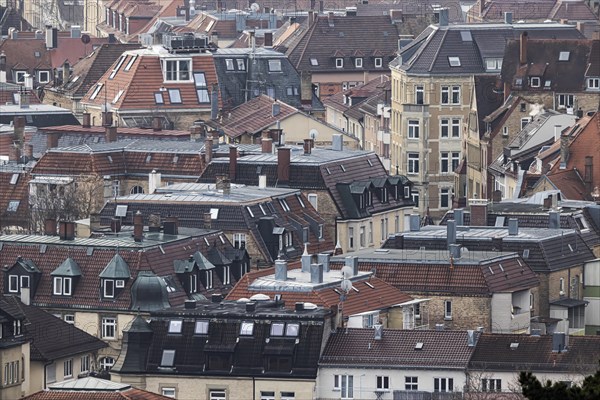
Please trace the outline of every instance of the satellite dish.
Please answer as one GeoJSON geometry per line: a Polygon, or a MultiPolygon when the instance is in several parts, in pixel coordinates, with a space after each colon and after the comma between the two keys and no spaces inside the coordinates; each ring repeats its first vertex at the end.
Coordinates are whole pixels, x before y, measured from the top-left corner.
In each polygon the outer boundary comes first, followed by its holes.
{"type": "Polygon", "coordinates": [[[347,279],[343,279],[341,283],[341,288],[343,291],[347,293],[348,292],[352,289],[352,285],[351,281],[347,279]]]}
{"type": "Polygon", "coordinates": [[[353,275],[353,271],[351,267],[349,266],[345,266],[341,268],[342,277],[345,279],[349,278],[353,275]]]}
{"type": "Polygon", "coordinates": [[[90,43],[90,39],[91,40],[89,35],[87,34],[83,34],[80,39],[82,43],[86,44],[90,43]]]}
{"type": "Polygon", "coordinates": [[[257,3],[253,3],[250,5],[250,9],[255,13],[258,13],[260,9],[260,5],[257,3]]]}
{"type": "Polygon", "coordinates": [[[314,128],[309,131],[309,137],[314,140],[318,137],[319,133],[316,129],[315,130],[314,128]]]}

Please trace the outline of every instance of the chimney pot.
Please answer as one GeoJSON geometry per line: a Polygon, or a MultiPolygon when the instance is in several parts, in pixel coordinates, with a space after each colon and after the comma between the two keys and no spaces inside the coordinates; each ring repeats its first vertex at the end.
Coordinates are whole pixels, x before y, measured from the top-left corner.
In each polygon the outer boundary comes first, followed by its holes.
{"type": "Polygon", "coordinates": [[[213,140],[212,136],[208,136],[205,140],[205,146],[204,150],[205,158],[205,163],[208,164],[212,161],[212,157],[213,149],[212,151],[213,145],[213,140]]]}
{"type": "Polygon", "coordinates": [[[82,127],[85,128],[90,128],[91,126],[91,114],[88,112],[84,112],[82,116],[82,127]]]}
{"type": "Polygon", "coordinates": [[[106,126],[105,129],[105,142],[116,142],[117,140],[117,127],[115,126],[106,126]]]}

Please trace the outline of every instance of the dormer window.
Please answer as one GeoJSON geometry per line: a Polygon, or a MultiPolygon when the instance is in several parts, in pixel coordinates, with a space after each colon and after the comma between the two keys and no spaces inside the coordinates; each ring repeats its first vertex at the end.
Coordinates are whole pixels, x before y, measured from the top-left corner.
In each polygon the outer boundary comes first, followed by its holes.
{"type": "Polygon", "coordinates": [[[489,71],[496,71],[501,70],[502,66],[502,59],[500,58],[493,58],[491,59],[486,59],[486,69],[489,71]]]}
{"type": "Polygon", "coordinates": [[[125,288],[126,280],[130,279],[131,277],[128,265],[125,261],[118,253],[113,258],[100,274],[103,297],[108,298],[114,298],[125,288]]]}
{"type": "Polygon", "coordinates": [[[206,335],[208,334],[209,322],[208,320],[197,320],[195,323],[195,327],[194,334],[199,335],[206,335]]]}
{"type": "Polygon", "coordinates": [[[272,60],[268,60],[268,68],[269,72],[281,72],[282,70],[281,64],[281,60],[277,59],[270,59],[272,60]]]}
{"type": "Polygon", "coordinates": [[[104,293],[104,297],[109,298],[114,298],[115,296],[115,281],[111,279],[104,279],[103,282],[104,293]]]}
{"type": "Polygon", "coordinates": [[[69,277],[54,277],[53,282],[53,295],[61,295],[68,296],[72,295],[72,279],[69,277]]]}
{"type": "Polygon", "coordinates": [[[163,367],[173,367],[174,365],[175,354],[175,350],[163,350],[160,366],[163,367]]]}
{"type": "Polygon", "coordinates": [[[16,318],[13,322],[13,335],[16,336],[21,335],[22,333],[22,321],[17,319],[16,318]]]}
{"type": "Polygon", "coordinates": [[[209,271],[205,271],[205,287],[207,290],[213,288],[213,275],[211,270],[207,270],[209,271]]]}
{"type": "Polygon", "coordinates": [[[163,63],[163,77],[165,82],[186,82],[191,81],[191,59],[179,59],[175,60],[165,60],[163,63]]]}
{"type": "Polygon", "coordinates": [[[538,77],[531,77],[530,82],[530,86],[534,88],[539,88],[541,85],[541,79],[538,77]]]}
{"type": "Polygon", "coordinates": [[[383,65],[383,59],[380,57],[376,57],[374,60],[374,66],[377,68],[381,68],[383,65]]]}
{"type": "Polygon", "coordinates": [[[363,58],[357,57],[359,58],[355,58],[355,67],[358,68],[363,68],[363,58]]]}
{"type": "Polygon", "coordinates": [[[595,77],[597,78],[588,78],[587,80],[587,84],[586,86],[587,90],[591,90],[596,91],[600,90],[600,77],[595,77]]]}
{"type": "Polygon", "coordinates": [[[344,65],[343,58],[336,58],[335,60],[335,64],[336,68],[343,68],[344,65]]]}
{"type": "Polygon", "coordinates": [[[253,332],[254,324],[254,322],[250,321],[244,321],[241,323],[240,330],[240,335],[243,336],[252,336],[253,332]]]}

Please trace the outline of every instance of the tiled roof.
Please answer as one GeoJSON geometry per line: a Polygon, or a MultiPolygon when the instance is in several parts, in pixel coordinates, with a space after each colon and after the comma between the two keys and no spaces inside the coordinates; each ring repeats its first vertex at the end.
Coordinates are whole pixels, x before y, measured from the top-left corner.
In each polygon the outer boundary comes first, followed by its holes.
{"type": "Polygon", "coordinates": [[[27,227],[27,222],[29,213],[28,206],[29,183],[30,175],[27,171],[10,170],[1,168],[0,171],[0,227],[16,226],[27,227]],[[19,202],[16,208],[14,206],[16,201],[19,202]]]}
{"type": "Polygon", "coordinates": [[[332,16],[318,16],[316,20],[304,34],[298,43],[287,52],[289,58],[293,65],[300,71],[325,72],[350,72],[365,71],[374,72],[379,70],[384,71],[389,60],[396,55],[398,31],[388,15],[370,16],[332,16]],[[375,67],[375,58],[370,56],[364,57],[362,68],[355,68],[354,57],[350,56],[355,50],[359,50],[368,55],[379,49],[384,55],[382,68],[375,67]],[[336,51],[340,51],[347,55],[344,58],[344,68],[336,68],[336,58],[332,56],[336,51]],[[311,59],[316,59],[318,65],[311,64],[311,59]]]}
{"type": "Polygon", "coordinates": [[[364,271],[375,270],[376,276],[397,288],[408,293],[444,293],[477,296],[489,296],[494,293],[518,291],[527,288],[536,287],[539,283],[537,276],[525,262],[515,254],[503,253],[497,256],[474,252],[470,249],[469,253],[458,259],[450,259],[448,253],[443,251],[423,250],[400,250],[390,249],[379,253],[372,250],[363,251],[332,258],[331,267],[339,270],[344,264],[344,256],[351,255],[359,256],[359,270],[364,271]]]}
{"type": "Polygon", "coordinates": [[[255,135],[275,123],[299,112],[299,110],[283,102],[275,100],[265,95],[260,95],[234,108],[223,118],[223,122],[219,124],[225,135],[231,138],[236,138],[244,134],[255,135]],[[279,105],[279,113],[273,116],[273,109],[274,105],[279,105]]]}
{"type": "MultiPolygon", "coordinates": [[[[402,64],[399,68],[409,73],[437,75],[460,74],[479,74],[486,73],[485,58],[503,58],[506,40],[518,38],[521,32],[527,31],[530,39],[538,38],[580,39],[584,36],[572,25],[549,24],[473,24],[438,26],[433,26],[416,38],[413,45],[407,46],[401,50],[402,64]],[[455,66],[450,66],[449,57],[458,57],[461,65],[455,66]]],[[[401,61],[397,58],[392,65],[396,65],[401,61]]]]}
{"type": "MultiPolygon", "coordinates": [[[[321,288],[315,288],[310,291],[278,290],[274,289],[270,291],[264,288],[252,289],[251,285],[259,278],[274,274],[274,267],[246,274],[227,295],[227,300],[236,300],[250,297],[258,293],[265,294],[272,298],[276,295],[280,295],[282,300],[286,302],[286,307],[292,309],[297,302],[309,302],[327,308],[337,308],[340,302],[340,292],[339,285],[321,288]]],[[[381,310],[412,299],[412,298],[380,278],[372,277],[352,282],[356,290],[352,290],[347,294],[343,304],[343,315],[347,316],[375,310],[381,310]]],[[[300,273],[297,262],[292,268],[292,264],[288,271],[295,270],[300,273]]],[[[310,274],[308,271],[301,274],[310,274]]]]}
{"type": "MultiPolygon", "coordinates": [[[[479,134],[481,138],[487,132],[485,120],[485,118],[503,105],[503,94],[496,90],[497,77],[486,75],[475,75],[474,78],[475,83],[476,107],[477,111],[479,134]]],[[[495,125],[492,121],[492,132],[495,127],[495,125]]]]}
{"type": "Polygon", "coordinates": [[[568,339],[568,351],[552,352],[553,336],[549,335],[536,336],[528,335],[502,334],[484,334],[480,336],[470,362],[470,368],[483,368],[489,371],[507,371],[526,370],[551,373],[555,372],[572,371],[575,367],[581,374],[592,373],[597,369],[600,356],[600,336],[578,336],[570,335],[568,339]]]}
{"type": "Polygon", "coordinates": [[[6,62],[7,80],[12,81],[11,71],[18,64],[22,64],[31,75],[35,69],[43,69],[50,70],[52,67],[50,52],[46,49],[45,41],[40,39],[5,39],[0,45],[0,52],[4,52],[6,56],[6,62]]]}
{"type": "Polygon", "coordinates": [[[390,82],[389,75],[383,74],[362,85],[337,93],[326,98],[323,103],[327,106],[342,112],[347,112],[350,108],[354,107],[358,110],[362,101],[379,94],[390,88],[390,82]],[[352,105],[350,105],[348,101],[344,101],[345,98],[352,99],[352,105]]]}
{"type": "Polygon", "coordinates": [[[435,367],[441,369],[465,369],[475,348],[475,346],[469,346],[467,332],[463,331],[396,330],[384,329],[381,340],[374,340],[374,329],[363,329],[350,328],[339,329],[331,334],[319,362],[320,366],[334,367],[385,366],[392,368],[412,368],[435,367]],[[417,343],[422,343],[422,348],[417,348],[417,343]]]}
{"type": "Polygon", "coordinates": [[[507,41],[502,67],[502,77],[503,81],[511,84],[514,90],[518,89],[541,92],[545,90],[551,90],[563,92],[582,92],[585,86],[586,71],[592,59],[592,52],[593,40],[581,39],[537,39],[529,38],[527,42],[527,59],[528,67],[521,72],[520,55],[520,40],[511,40],[507,41]],[[528,78],[533,76],[541,77],[541,84],[539,89],[528,87],[528,78]],[[569,52],[568,60],[563,61],[559,60],[560,53],[569,52]],[[522,78],[522,85],[516,85],[515,78],[522,78]],[[545,84],[549,80],[552,85],[548,88],[545,84]],[[536,66],[544,66],[540,69],[536,70],[536,66]]]}
{"type": "MultiPolygon", "coordinates": [[[[174,290],[167,295],[171,306],[182,304],[188,298],[175,274],[173,261],[187,259],[192,248],[207,254],[209,246],[206,241],[213,246],[224,247],[231,246],[228,240],[221,242],[218,232],[214,232],[204,233],[194,237],[180,236],[162,239],[162,234],[150,233],[146,234],[142,243],[133,243],[130,233],[124,233],[119,238],[104,238],[76,239],[72,241],[61,240],[55,236],[6,235],[0,237],[0,265],[13,266],[18,256],[34,262],[41,272],[40,280],[32,296],[32,304],[43,307],[60,307],[87,309],[131,310],[131,286],[141,271],[151,271],[158,276],[168,279],[174,290]],[[122,292],[113,299],[103,299],[99,297],[101,271],[108,265],[116,253],[127,263],[133,279],[128,279],[122,292]],[[81,268],[82,277],[73,287],[73,296],[53,296],[51,272],[70,256],[81,268]]],[[[215,290],[220,291],[222,287],[220,281],[215,278],[215,290]]],[[[4,280],[5,274],[0,274],[0,282],[4,280]]],[[[202,287],[201,292],[207,293],[202,287]]]]}
{"type": "Polygon", "coordinates": [[[551,175],[547,175],[542,177],[536,186],[539,186],[544,180],[551,184],[554,189],[560,190],[565,199],[572,200],[593,200],[590,191],[586,189],[586,185],[583,178],[578,170],[559,170],[551,175]]]}
{"type": "Polygon", "coordinates": [[[113,392],[75,390],[71,391],[67,390],[44,390],[30,395],[23,398],[23,400],[167,400],[170,398],[155,393],[135,388],[131,388],[123,391],[113,392]]]}

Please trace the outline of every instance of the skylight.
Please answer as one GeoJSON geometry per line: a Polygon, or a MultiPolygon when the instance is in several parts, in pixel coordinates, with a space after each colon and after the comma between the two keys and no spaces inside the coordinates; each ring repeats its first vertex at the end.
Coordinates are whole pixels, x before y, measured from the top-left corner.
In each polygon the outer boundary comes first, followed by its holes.
{"type": "Polygon", "coordinates": [[[417,342],[415,346],[415,350],[422,350],[424,346],[424,343],[422,342],[417,342]]]}
{"type": "Polygon", "coordinates": [[[101,90],[104,84],[100,83],[99,82],[90,97],[90,100],[94,100],[97,96],[101,90]]]}
{"type": "Polygon", "coordinates": [[[194,333],[198,335],[208,334],[209,322],[208,320],[197,320],[195,323],[195,329],[194,333]]]}
{"type": "Polygon", "coordinates": [[[211,219],[214,220],[218,218],[219,210],[218,208],[212,208],[210,209],[211,219]]]}
{"type": "Polygon", "coordinates": [[[182,331],[182,320],[170,320],[169,323],[168,333],[181,333],[182,331]]]}
{"type": "Polygon", "coordinates": [[[119,60],[117,64],[109,76],[109,79],[113,79],[115,77],[124,61],[125,61],[126,57],[125,55],[122,55],[119,60]]]}
{"type": "Polygon", "coordinates": [[[559,61],[569,61],[570,55],[570,51],[561,51],[559,54],[559,61]]]}
{"type": "Polygon", "coordinates": [[[161,366],[166,367],[172,367],[174,364],[175,350],[163,350],[161,361],[161,366]]]}
{"type": "Polygon", "coordinates": [[[452,67],[456,67],[461,66],[460,58],[458,57],[449,56],[448,58],[449,64],[452,67]]]}
{"type": "Polygon", "coordinates": [[[116,104],[119,100],[122,95],[123,95],[124,91],[125,90],[119,90],[119,92],[117,93],[112,101],[112,104],[116,104]]]}
{"type": "Polygon", "coordinates": [[[312,66],[318,66],[319,64],[317,59],[315,58],[310,58],[311,67],[312,66]]]}
{"type": "Polygon", "coordinates": [[[124,69],[124,71],[129,71],[133,65],[136,60],[138,56],[137,55],[133,55],[135,56],[132,56],[128,63],[126,65],[124,69]]]}
{"type": "Polygon", "coordinates": [[[470,31],[460,31],[461,38],[463,42],[468,42],[472,41],[472,36],[470,31]]]}
{"type": "Polygon", "coordinates": [[[169,99],[170,97],[170,102],[173,104],[178,104],[182,102],[180,90],[178,89],[168,89],[169,99]]]}

